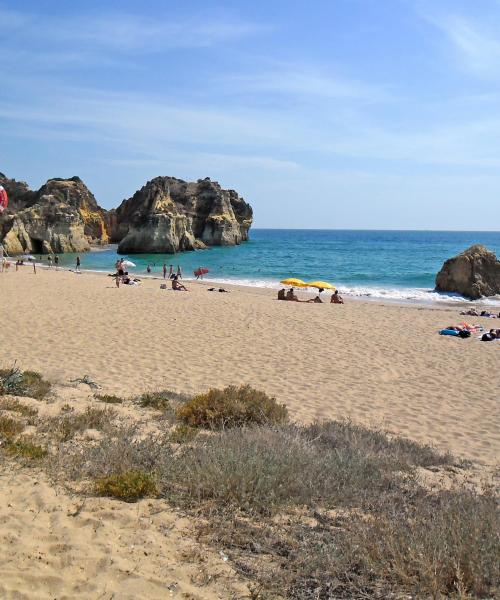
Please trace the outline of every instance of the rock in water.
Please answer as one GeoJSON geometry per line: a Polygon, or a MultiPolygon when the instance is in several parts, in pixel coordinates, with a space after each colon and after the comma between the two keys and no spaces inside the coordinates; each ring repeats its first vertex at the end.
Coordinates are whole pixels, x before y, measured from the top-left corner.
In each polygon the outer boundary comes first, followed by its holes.
{"type": "Polygon", "coordinates": [[[494,253],[482,245],[474,245],[452,259],[446,260],[436,277],[436,290],[444,292],[455,292],[472,299],[476,299],[486,296],[492,296],[500,293],[500,262],[494,253]]]}
{"type": "Polygon", "coordinates": [[[119,241],[119,252],[128,253],[140,252],[155,253],[170,253],[216,245],[236,245],[248,239],[248,231],[252,222],[252,208],[233,190],[223,190],[217,182],[213,182],[208,178],[194,182],[188,182],[172,177],[157,177],[149,182],[129,199],[124,201],[118,208],[113,216],[113,241],[119,241]]]}

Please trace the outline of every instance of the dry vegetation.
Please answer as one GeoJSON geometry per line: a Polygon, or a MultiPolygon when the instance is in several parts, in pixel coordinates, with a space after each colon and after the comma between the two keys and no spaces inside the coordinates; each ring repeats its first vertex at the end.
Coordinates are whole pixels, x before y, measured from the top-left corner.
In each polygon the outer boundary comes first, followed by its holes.
{"type": "MultiPolygon", "coordinates": [[[[498,498],[492,489],[473,490],[457,484],[452,490],[430,490],[422,484],[417,469],[466,471],[469,466],[429,447],[342,421],[303,426],[288,424],[286,408],[262,393],[247,386],[210,391],[190,400],[165,391],[148,393],[131,400],[137,411],[154,408],[166,416],[153,422],[154,431],[122,421],[119,412],[123,399],[97,395],[95,399],[118,407],[89,407],[80,413],[70,408],[54,417],[40,420],[36,433],[46,441],[21,436],[25,424],[0,412],[0,437],[5,455],[43,461],[52,476],[90,494],[108,496],[128,502],[147,497],[161,498],[197,517],[200,542],[214,545],[228,555],[235,569],[255,583],[253,597],[257,599],[288,598],[299,600],[328,600],[336,598],[492,598],[500,591],[498,498]],[[106,434],[89,440],[75,434],[94,428],[106,434]]],[[[10,400],[4,408],[25,420],[30,416],[10,400]]]]}

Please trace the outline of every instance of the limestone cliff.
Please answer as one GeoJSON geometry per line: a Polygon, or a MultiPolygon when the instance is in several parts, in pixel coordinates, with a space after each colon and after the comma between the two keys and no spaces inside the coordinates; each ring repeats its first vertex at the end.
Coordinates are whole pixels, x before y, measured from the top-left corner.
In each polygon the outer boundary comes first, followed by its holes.
{"type": "Polygon", "coordinates": [[[196,182],[187,182],[171,177],[158,177],[150,181],[116,209],[107,211],[98,205],[92,194],[78,176],[67,179],[54,178],[49,180],[37,191],[31,191],[25,183],[9,179],[0,173],[0,182],[9,194],[9,207],[0,217],[0,240],[9,254],[80,252],[89,251],[91,244],[119,243],[119,252],[171,253],[216,245],[236,245],[248,239],[248,232],[252,222],[252,208],[233,190],[222,190],[219,184],[207,178],[196,182]]]}
{"type": "Polygon", "coordinates": [[[218,183],[207,178],[196,182],[188,182],[171,177],[157,177],[149,182],[129,199],[124,201],[116,211],[112,239],[119,242],[119,252],[128,253],[138,252],[169,253],[215,245],[236,245],[248,239],[248,231],[252,222],[252,208],[232,190],[223,190],[218,183]]]}
{"type": "Polygon", "coordinates": [[[36,192],[29,190],[27,184],[0,176],[0,182],[6,189],[9,195],[9,206],[0,219],[0,240],[9,254],[27,253],[46,253],[83,252],[90,249],[90,243],[108,243],[108,236],[105,221],[106,211],[100,208],[92,194],[78,177],[67,179],[51,179],[36,192]]]}
{"type": "Polygon", "coordinates": [[[457,293],[473,299],[500,294],[500,263],[495,254],[482,245],[474,245],[455,257],[446,260],[436,277],[436,289],[440,291],[457,293]]]}

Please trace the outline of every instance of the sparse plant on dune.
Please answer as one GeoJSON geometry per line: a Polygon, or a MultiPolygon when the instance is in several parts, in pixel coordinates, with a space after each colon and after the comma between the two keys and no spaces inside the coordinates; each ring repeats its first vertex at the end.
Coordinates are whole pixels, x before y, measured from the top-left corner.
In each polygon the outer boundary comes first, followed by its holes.
{"type": "Polygon", "coordinates": [[[45,398],[51,389],[51,385],[37,372],[28,370],[22,372],[15,364],[11,369],[0,369],[0,395],[26,396],[41,400],[45,398]]]}
{"type": "Polygon", "coordinates": [[[207,392],[196,396],[179,407],[177,414],[178,418],[187,425],[194,427],[202,427],[210,429],[221,429],[248,425],[283,424],[288,420],[287,408],[263,392],[255,389],[248,385],[238,386],[229,386],[221,390],[217,389],[212,389],[207,392]]]}

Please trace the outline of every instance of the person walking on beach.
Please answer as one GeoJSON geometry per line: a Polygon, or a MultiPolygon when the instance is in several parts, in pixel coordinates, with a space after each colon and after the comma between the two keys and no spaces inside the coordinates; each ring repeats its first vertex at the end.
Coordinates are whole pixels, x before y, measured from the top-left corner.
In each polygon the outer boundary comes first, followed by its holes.
{"type": "Polygon", "coordinates": [[[147,272],[148,274],[151,273],[151,266],[149,263],[147,266],[147,272]]]}
{"type": "Polygon", "coordinates": [[[52,257],[53,256],[49,255],[47,261],[48,259],[48,266],[50,270],[52,267],[52,257]]]}
{"type": "Polygon", "coordinates": [[[163,266],[163,278],[166,279],[167,269],[166,263],[164,263],[163,266]]]}
{"type": "Polygon", "coordinates": [[[76,270],[77,272],[81,272],[80,269],[81,263],[80,258],[78,255],[76,258],[76,270]]]}
{"type": "Polygon", "coordinates": [[[57,272],[59,264],[59,259],[58,255],[55,255],[54,258],[55,269],[57,272]]]}
{"type": "Polygon", "coordinates": [[[174,275],[173,270],[173,266],[171,263],[169,270],[169,279],[172,279],[174,275]]]}
{"type": "Polygon", "coordinates": [[[178,278],[182,278],[182,271],[180,265],[178,265],[177,268],[177,276],[178,278]]]}

